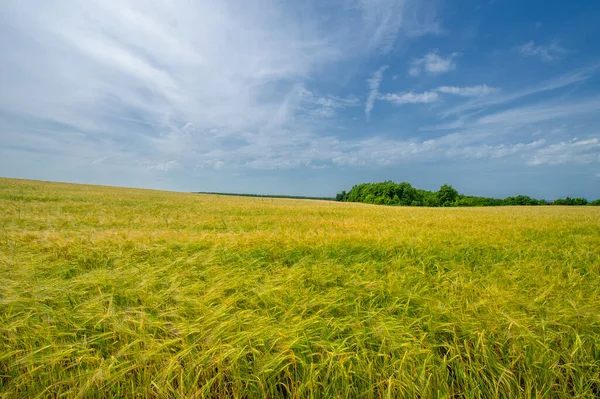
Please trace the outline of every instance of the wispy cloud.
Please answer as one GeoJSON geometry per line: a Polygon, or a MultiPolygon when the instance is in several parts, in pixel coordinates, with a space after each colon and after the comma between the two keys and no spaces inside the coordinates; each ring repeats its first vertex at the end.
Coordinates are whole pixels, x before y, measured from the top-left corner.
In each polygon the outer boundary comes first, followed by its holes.
{"type": "Polygon", "coordinates": [[[333,136],[317,136],[306,132],[296,144],[282,143],[277,147],[277,151],[269,150],[259,143],[228,152],[215,152],[208,154],[199,162],[199,166],[209,168],[218,168],[223,167],[234,168],[271,169],[290,169],[299,167],[318,168],[334,166],[384,166],[445,159],[497,159],[514,156],[531,157],[534,151],[543,147],[546,141],[542,139],[529,142],[519,142],[511,144],[479,144],[471,137],[454,134],[428,140],[403,140],[386,138],[381,136],[352,140],[342,140],[333,136]],[[264,155],[256,158],[257,152],[264,155]]]}
{"type": "Polygon", "coordinates": [[[316,99],[315,103],[324,107],[336,108],[340,108],[351,107],[359,105],[360,101],[358,97],[352,95],[348,96],[342,98],[342,97],[331,95],[324,97],[320,97],[316,99]]]}
{"type": "Polygon", "coordinates": [[[371,112],[373,109],[375,100],[379,97],[379,87],[383,78],[383,75],[386,69],[388,69],[388,65],[383,65],[367,80],[369,92],[365,106],[365,114],[367,119],[371,118],[370,117],[371,112]]]}
{"type": "Polygon", "coordinates": [[[447,155],[456,156],[462,155],[470,158],[479,159],[484,158],[497,159],[530,152],[535,149],[539,148],[545,144],[545,140],[541,139],[527,143],[489,145],[485,144],[476,146],[468,146],[449,150],[447,155]]]}
{"type": "Polygon", "coordinates": [[[437,92],[447,94],[451,94],[466,97],[481,97],[496,93],[500,90],[494,87],[491,87],[485,84],[481,85],[467,87],[445,86],[438,87],[436,90],[437,92]]]}
{"type": "Polygon", "coordinates": [[[516,47],[517,51],[524,56],[536,57],[545,62],[548,62],[560,59],[570,52],[570,51],[563,47],[558,42],[554,41],[546,45],[536,45],[534,41],[530,41],[516,47]]]}
{"type": "Polygon", "coordinates": [[[415,77],[420,75],[425,72],[431,75],[437,75],[455,70],[456,68],[455,58],[460,54],[454,53],[445,58],[441,56],[436,52],[431,52],[420,58],[418,58],[411,61],[411,66],[409,70],[409,75],[415,77]]]}
{"type": "Polygon", "coordinates": [[[337,112],[346,108],[351,108],[361,106],[361,101],[356,95],[349,95],[342,97],[329,94],[322,96],[317,95],[303,87],[302,86],[299,90],[301,99],[300,104],[303,105],[307,113],[316,117],[331,118],[336,116],[337,112]]]}
{"type": "Polygon", "coordinates": [[[591,139],[580,140],[574,139],[570,141],[550,145],[546,148],[540,149],[534,153],[532,158],[528,162],[529,165],[557,165],[571,163],[587,164],[592,163],[600,163],[600,140],[597,138],[589,138],[591,139]]]}
{"type": "Polygon", "coordinates": [[[476,119],[476,125],[495,124],[508,125],[529,124],[590,113],[595,113],[600,111],[600,98],[592,98],[576,101],[569,101],[565,103],[558,103],[546,102],[539,104],[517,107],[504,111],[489,114],[476,119]]]}
{"type": "Polygon", "coordinates": [[[426,103],[430,103],[436,101],[439,97],[439,93],[432,91],[425,91],[427,92],[419,93],[408,92],[400,93],[392,93],[381,95],[380,99],[396,104],[407,104],[426,103]]]}
{"type": "Polygon", "coordinates": [[[388,54],[393,50],[399,36],[403,33],[411,37],[417,37],[426,35],[444,33],[437,15],[437,6],[434,1],[378,0],[371,1],[361,0],[358,3],[362,13],[364,27],[369,33],[368,47],[379,50],[382,54],[388,54]]]}
{"type": "Polygon", "coordinates": [[[451,116],[464,114],[490,107],[505,104],[526,98],[533,95],[556,90],[573,85],[586,80],[593,76],[600,67],[600,64],[595,64],[588,67],[553,78],[527,88],[503,93],[495,93],[487,98],[480,98],[443,110],[440,115],[444,118],[451,116]]]}
{"type": "MultiPolygon", "coordinates": [[[[66,0],[58,0],[51,5],[45,2],[3,4],[3,13],[11,23],[0,28],[0,34],[11,39],[4,42],[0,58],[2,64],[0,110],[16,118],[29,118],[39,124],[68,126],[72,135],[85,133],[82,144],[92,161],[112,152],[130,153],[132,159],[171,157],[176,153],[181,166],[194,165],[198,154],[239,144],[255,133],[263,140],[281,140],[274,136],[276,129],[301,128],[294,117],[306,107],[297,88],[317,76],[325,66],[334,71],[339,63],[375,52],[390,52],[399,38],[440,31],[434,6],[413,0],[381,0],[373,2],[350,2],[329,12],[326,21],[319,18],[321,3],[306,4],[303,10],[313,17],[298,18],[296,5],[258,0],[237,5],[226,1],[215,3],[176,3],[154,2],[142,5],[132,0],[117,2],[92,2],[81,8],[66,0]],[[107,148],[93,145],[102,139],[107,148]]],[[[308,112],[317,117],[331,118],[342,109],[361,105],[361,99],[352,95],[333,95],[325,92],[314,96],[308,112]]],[[[44,133],[38,130],[28,132],[39,137],[27,144],[44,141],[44,133]]],[[[366,113],[370,113],[375,98],[371,95],[366,113]]],[[[370,86],[379,86],[376,76],[370,86]]]]}
{"type": "Polygon", "coordinates": [[[369,2],[365,1],[359,2],[363,12],[363,17],[366,24],[372,32],[369,43],[369,47],[378,49],[381,53],[386,54],[390,52],[393,48],[398,34],[402,25],[402,16],[404,5],[404,1],[384,0],[373,2],[369,2]]]}

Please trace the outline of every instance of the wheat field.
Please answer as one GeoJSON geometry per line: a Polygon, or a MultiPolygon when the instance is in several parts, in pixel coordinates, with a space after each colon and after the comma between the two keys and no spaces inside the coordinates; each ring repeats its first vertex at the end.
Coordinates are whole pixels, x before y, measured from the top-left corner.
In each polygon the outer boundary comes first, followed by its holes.
{"type": "Polygon", "coordinates": [[[306,200],[250,198],[0,179],[0,398],[384,398],[600,398],[600,207],[411,208],[306,200]]]}

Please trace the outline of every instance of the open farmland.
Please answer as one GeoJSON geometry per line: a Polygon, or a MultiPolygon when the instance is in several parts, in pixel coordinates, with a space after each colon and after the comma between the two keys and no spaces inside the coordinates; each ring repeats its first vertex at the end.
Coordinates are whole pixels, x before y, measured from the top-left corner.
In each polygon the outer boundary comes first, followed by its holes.
{"type": "Polygon", "coordinates": [[[232,197],[0,179],[0,398],[109,398],[287,397],[291,398],[370,397],[470,397],[474,398],[557,397],[599,398],[600,392],[600,207],[411,208],[304,200],[232,197]]]}

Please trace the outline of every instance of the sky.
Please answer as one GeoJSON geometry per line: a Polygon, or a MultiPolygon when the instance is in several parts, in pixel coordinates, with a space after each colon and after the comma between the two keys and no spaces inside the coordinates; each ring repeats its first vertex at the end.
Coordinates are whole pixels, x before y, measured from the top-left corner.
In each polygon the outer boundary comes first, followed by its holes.
{"type": "Polygon", "coordinates": [[[324,196],[332,196],[359,183],[391,180],[434,191],[447,182],[465,194],[501,197],[522,194],[548,199],[569,196],[600,197],[600,1],[508,0],[312,0],[300,1],[264,0],[214,1],[160,0],[0,1],[0,176],[174,190],[324,196]]]}

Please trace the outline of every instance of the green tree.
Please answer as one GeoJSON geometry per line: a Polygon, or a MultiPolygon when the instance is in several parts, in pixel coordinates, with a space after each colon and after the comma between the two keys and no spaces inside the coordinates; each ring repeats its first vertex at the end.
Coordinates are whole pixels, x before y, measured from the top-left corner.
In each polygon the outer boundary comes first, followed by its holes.
{"type": "MultiPolygon", "coordinates": [[[[369,203],[385,205],[443,207],[454,206],[496,206],[511,205],[515,206],[556,205],[585,205],[589,202],[584,198],[573,198],[567,197],[550,202],[523,195],[519,195],[502,199],[462,195],[457,192],[452,186],[445,184],[436,192],[414,188],[411,184],[406,182],[398,183],[389,180],[382,182],[357,184],[348,192],[343,191],[336,195],[336,200],[340,201],[369,203]]],[[[599,205],[600,199],[589,203],[589,205],[599,205]]]]}
{"type": "Polygon", "coordinates": [[[346,191],[342,191],[342,192],[337,194],[336,197],[336,201],[346,201],[347,197],[347,195],[346,191]]]}
{"type": "Polygon", "coordinates": [[[458,191],[451,186],[444,183],[440,188],[436,195],[438,198],[440,205],[445,207],[450,206],[454,206],[459,196],[458,191]]]}
{"type": "Polygon", "coordinates": [[[558,199],[554,200],[552,204],[555,205],[561,205],[578,206],[587,205],[588,201],[584,198],[573,198],[567,197],[563,199],[558,199]]]}

